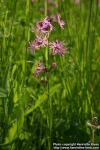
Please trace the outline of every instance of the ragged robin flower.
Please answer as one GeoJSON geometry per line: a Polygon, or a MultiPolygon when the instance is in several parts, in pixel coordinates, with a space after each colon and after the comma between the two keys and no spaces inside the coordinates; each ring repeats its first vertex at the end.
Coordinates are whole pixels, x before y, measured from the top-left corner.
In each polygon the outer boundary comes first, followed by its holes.
{"type": "Polygon", "coordinates": [[[42,62],[39,62],[37,65],[35,70],[33,74],[36,78],[37,77],[44,71],[44,66],[42,62]]]}
{"type": "Polygon", "coordinates": [[[46,38],[38,37],[33,41],[34,42],[29,43],[29,48],[32,53],[35,53],[35,51],[42,47],[46,46],[48,43],[47,39],[46,38]]]}
{"type": "Polygon", "coordinates": [[[47,33],[52,30],[53,26],[52,26],[50,17],[47,17],[43,20],[38,22],[36,26],[38,31],[42,33],[47,33]]]}
{"type": "Polygon", "coordinates": [[[44,66],[43,62],[38,62],[36,66],[35,71],[33,73],[34,76],[37,77],[42,73],[44,72],[47,73],[48,72],[48,68],[45,66],[44,66]]]}
{"type": "Polygon", "coordinates": [[[58,13],[56,17],[57,19],[57,21],[59,25],[61,28],[62,29],[64,29],[64,25],[65,25],[64,21],[62,20],[60,15],[58,13]]]}
{"type": "Polygon", "coordinates": [[[75,0],[75,4],[78,5],[80,4],[80,0],[75,0]]]}
{"type": "Polygon", "coordinates": [[[52,50],[51,54],[52,52],[52,55],[57,55],[64,56],[64,54],[65,54],[67,49],[65,48],[63,42],[57,40],[54,42],[50,43],[50,49],[52,50]]]}

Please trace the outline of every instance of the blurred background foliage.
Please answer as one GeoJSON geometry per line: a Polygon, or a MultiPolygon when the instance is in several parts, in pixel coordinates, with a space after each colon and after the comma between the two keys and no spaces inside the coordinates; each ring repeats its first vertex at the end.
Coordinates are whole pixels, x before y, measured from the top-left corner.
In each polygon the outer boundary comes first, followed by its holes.
{"type": "MultiPolygon", "coordinates": [[[[8,0],[10,1],[2,0],[0,2],[0,150],[50,150],[51,149],[52,142],[87,142],[92,140],[92,130],[86,126],[87,120],[91,120],[92,116],[97,116],[100,124],[100,59],[100,9],[98,4],[99,0],[81,0],[79,5],[73,0],[55,0],[47,4],[47,0],[33,0],[35,1],[27,0],[8,0]],[[65,28],[63,31],[55,25],[55,31],[51,34],[50,40],[59,39],[65,42],[66,47],[68,47],[68,52],[64,58],[54,57],[58,65],[56,70],[50,73],[50,96],[52,107],[50,108],[47,94],[47,85],[41,83],[39,78],[36,80],[33,76],[33,68],[37,58],[41,59],[41,53],[34,55],[30,54],[28,47],[30,41],[34,40],[35,36],[32,30],[36,23],[38,21],[44,18],[47,13],[48,16],[52,16],[58,13],[60,14],[65,22],[65,28]]],[[[96,142],[100,142],[100,132],[98,129],[95,133],[95,138],[96,142]]]]}

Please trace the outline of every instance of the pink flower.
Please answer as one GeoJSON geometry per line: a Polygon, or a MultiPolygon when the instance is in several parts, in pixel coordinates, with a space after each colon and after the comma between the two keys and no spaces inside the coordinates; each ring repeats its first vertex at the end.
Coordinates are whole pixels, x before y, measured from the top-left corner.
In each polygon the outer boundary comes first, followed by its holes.
{"type": "Polygon", "coordinates": [[[48,0],[48,3],[53,3],[53,1],[52,0],[48,0]]]}
{"type": "Polygon", "coordinates": [[[100,0],[98,0],[98,5],[100,8],[100,0]]]}
{"type": "Polygon", "coordinates": [[[38,77],[44,70],[43,62],[42,64],[40,61],[37,65],[35,70],[33,74],[35,77],[38,77]]]}
{"type": "Polygon", "coordinates": [[[49,43],[48,42],[46,38],[38,37],[34,40],[34,41],[29,44],[29,48],[32,53],[33,53],[41,47],[45,46],[49,43]]]}
{"type": "Polygon", "coordinates": [[[45,65],[44,67],[43,61],[42,63],[41,61],[37,63],[35,70],[33,74],[36,78],[37,77],[42,73],[44,72],[47,73],[48,71],[48,69],[45,65]]]}
{"type": "Polygon", "coordinates": [[[80,4],[80,0],[75,0],[75,4],[79,5],[80,4]]]}
{"type": "Polygon", "coordinates": [[[43,33],[47,33],[51,30],[52,30],[51,18],[50,17],[46,17],[43,21],[38,22],[37,25],[36,25],[38,30],[43,33]]]}
{"type": "Polygon", "coordinates": [[[65,24],[63,20],[61,20],[61,16],[58,14],[57,14],[56,18],[57,16],[57,21],[61,28],[64,29],[64,26],[65,24]]]}
{"type": "Polygon", "coordinates": [[[61,42],[57,40],[54,42],[50,43],[50,47],[52,51],[52,55],[57,55],[64,56],[64,55],[66,52],[66,50],[62,42],[61,42]]]}

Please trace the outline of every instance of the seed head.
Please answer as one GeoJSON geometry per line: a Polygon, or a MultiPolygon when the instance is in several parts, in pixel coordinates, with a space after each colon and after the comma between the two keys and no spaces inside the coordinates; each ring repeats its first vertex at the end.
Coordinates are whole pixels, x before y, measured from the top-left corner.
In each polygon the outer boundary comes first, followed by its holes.
{"type": "Polygon", "coordinates": [[[57,67],[57,63],[55,62],[54,61],[51,65],[52,70],[53,69],[56,69],[57,67]]]}
{"type": "Polygon", "coordinates": [[[98,118],[97,117],[93,117],[91,122],[89,121],[87,121],[87,125],[93,129],[100,129],[100,125],[98,123],[98,118]]]}

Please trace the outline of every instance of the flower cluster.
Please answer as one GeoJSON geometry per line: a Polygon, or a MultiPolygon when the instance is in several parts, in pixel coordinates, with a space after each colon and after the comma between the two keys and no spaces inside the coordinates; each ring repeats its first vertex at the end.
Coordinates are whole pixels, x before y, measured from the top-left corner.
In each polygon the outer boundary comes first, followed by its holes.
{"type": "Polygon", "coordinates": [[[53,29],[53,22],[57,22],[61,28],[62,29],[64,29],[64,25],[65,25],[64,21],[62,20],[60,15],[58,14],[52,17],[47,17],[41,21],[37,22],[36,27],[33,31],[34,31],[36,35],[36,39],[33,41],[29,43],[29,47],[30,51],[34,53],[37,50],[42,47],[48,46],[50,45],[51,50],[52,48],[52,54],[55,55],[57,55],[55,54],[63,56],[65,53],[65,49],[62,42],[58,41],[52,42],[48,45],[48,33],[50,33],[53,29]]]}
{"type": "MultiPolygon", "coordinates": [[[[65,24],[63,20],[62,20],[60,15],[58,13],[57,15],[50,17],[47,16],[47,17],[42,20],[37,22],[36,25],[36,26],[33,31],[34,32],[36,36],[35,40],[29,43],[29,46],[30,52],[36,54],[34,53],[40,49],[40,48],[44,47],[48,47],[48,49],[50,52],[49,54],[53,56],[55,55],[55,56],[57,55],[62,57],[63,56],[64,56],[67,50],[64,46],[64,43],[58,40],[56,40],[52,42],[51,43],[48,39],[51,32],[54,31],[54,27],[53,23],[57,23],[60,27],[62,29],[64,29],[65,24]]],[[[42,73],[45,72],[49,72],[47,71],[51,69],[55,69],[57,68],[57,64],[56,62],[52,62],[52,64],[48,67],[50,68],[45,67],[42,62],[39,62],[37,65],[35,70],[33,74],[36,78],[37,77],[42,73]]]]}

